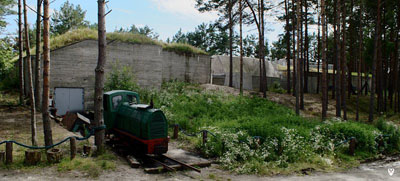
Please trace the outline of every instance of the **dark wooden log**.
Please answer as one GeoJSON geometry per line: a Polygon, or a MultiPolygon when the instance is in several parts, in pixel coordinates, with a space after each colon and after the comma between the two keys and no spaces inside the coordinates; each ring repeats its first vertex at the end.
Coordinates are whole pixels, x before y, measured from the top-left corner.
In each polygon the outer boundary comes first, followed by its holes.
{"type": "Polygon", "coordinates": [[[178,136],[179,130],[179,125],[175,124],[174,126],[174,130],[173,139],[178,139],[178,138],[179,134],[178,136]]]}
{"type": "Polygon", "coordinates": [[[75,157],[77,152],[76,142],[76,138],[74,137],[73,136],[70,140],[70,158],[72,161],[75,157]]]}
{"type": "Polygon", "coordinates": [[[47,161],[50,163],[60,163],[60,162],[62,158],[62,153],[60,149],[58,149],[52,148],[54,149],[50,149],[48,150],[46,156],[47,154],[47,161]]]}
{"type": "Polygon", "coordinates": [[[25,151],[25,164],[28,165],[37,165],[41,160],[41,152],[38,150],[29,150],[25,151]]]}
{"type": "Polygon", "coordinates": [[[6,145],[6,164],[11,164],[13,161],[13,154],[12,156],[13,148],[13,143],[11,142],[7,142],[6,145]]]}
{"type": "Polygon", "coordinates": [[[205,130],[203,130],[202,133],[203,141],[203,145],[205,145],[207,141],[207,136],[208,132],[205,130]]]}
{"type": "Polygon", "coordinates": [[[353,138],[350,140],[349,147],[349,155],[354,156],[356,145],[356,140],[357,139],[353,138]]]}
{"type": "Polygon", "coordinates": [[[5,159],[5,151],[0,151],[0,163],[4,163],[5,159]]]}

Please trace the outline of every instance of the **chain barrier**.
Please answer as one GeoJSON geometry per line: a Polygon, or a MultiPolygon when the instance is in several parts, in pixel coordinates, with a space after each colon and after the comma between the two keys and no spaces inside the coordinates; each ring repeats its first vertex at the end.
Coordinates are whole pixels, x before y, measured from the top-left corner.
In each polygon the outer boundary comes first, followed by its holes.
{"type": "Polygon", "coordinates": [[[89,132],[91,134],[89,134],[84,137],[71,136],[66,138],[63,140],[55,144],[47,146],[31,146],[23,144],[13,140],[4,141],[0,142],[0,145],[7,143],[14,143],[20,146],[30,149],[50,149],[59,145],[60,145],[69,140],[72,138],[74,138],[79,141],[83,141],[88,139],[95,134],[95,131],[99,130],[103,130],[107,127],[104,125],[103,126],[95,127],[91,128],[89,132]]]}

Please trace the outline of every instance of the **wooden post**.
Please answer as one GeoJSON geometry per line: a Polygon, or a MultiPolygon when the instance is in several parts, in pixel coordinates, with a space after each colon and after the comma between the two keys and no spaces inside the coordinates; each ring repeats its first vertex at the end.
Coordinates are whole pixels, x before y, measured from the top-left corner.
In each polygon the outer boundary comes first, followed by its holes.
{"type": "Polygon", "coordinates": [[[356,138],[351,138],[349,145],[349,154],[352,156],[354,156],[356,145],[356,138]]]}
{"type": "Polygon", "coordinates": [[[25,164],[28,165],[37,165],[41,160],[41,152],[37,150],[29,150],[25,151],[25,164]]]}
{"type": "Polygon", "coordinates": [[[179,130],[179,125],[177,124],[174,125],[174,130],[173,139],[178,139],[178,138],[179,134],[178,136],[179,130]]]}
{"type": "Polygon", "coordinates": [[[209,133],[205,130],[202,131],[203,141],[203,145],[205,145],[207,141],[207,133],[209,133]]]}
{"type": "Polygon", "coordinates": [[[13,154],[12,156],[13,148],[13,143],[11,142],[7,142],[6,145],[6,164],[11,164],[13,161],[13,154]]]}
{"type": "Polygon", "coordinates": [[[54,149],[49,149],[47,152],[47,161],[50,163],[59,163],[61,161],[62,157],[62,153],[60,149],[58,149],[52,148],[54,149]]]}
{"type": "Polygon", "coordinates": [[[5,151],[0,151],[0,163],[4,163],[5,159],[5,151]]]}
{"type": "Polygon", "coordinates": [[[70,140],[70,158],[72,161],[75,157],[77,152],[76,142],[76,138],[74,137],[73,136],[70,140]]]}

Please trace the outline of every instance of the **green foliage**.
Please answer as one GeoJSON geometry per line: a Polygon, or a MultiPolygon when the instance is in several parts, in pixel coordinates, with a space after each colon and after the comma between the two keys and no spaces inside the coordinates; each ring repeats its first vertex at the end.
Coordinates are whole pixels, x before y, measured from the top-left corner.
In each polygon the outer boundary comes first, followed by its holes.
{"type": "Polygon", "coordinates": [[[204,50],[208,53],[212,55],[219,54],[224,54],[228,53],[229,44],[228,39],[228,35],[225,30],[219,27],[215,24],[209,24],[203,23],[198,25],[193,32],[183,33],[181,29],[172,37],[172,42],[179,43],[186,43],[204,50]]]}
{"type": "Polygon", "coordinates": [[[137,27],[134,25],[130,25],[132,26],[126,29],[121,28],[116,32],[126,33],[130,33],[144,35],[152,39],[157,40],[159,36],[158,33],[154,32],[154,30],[148,26],[147,25],[143,27],[137,27]]]}
{"type": "Polygon", "coordinates": [[[106,79],[105,83],[104,88],[106,91],[117,90],[126,90],[137,91],[139,88],[134,78],[135,76],[133,72],[131,71],[131,67],[127,66],[121,66],[117,61],[116,63],[112,65],[112,70],[106,75],[106,79]]]}
{"type": "Polygon", "coordinates": [[[330,169],[352,165],[359,159],[366,159],[378,153],[392,153],[399,150],[399,143],[400,133],[397,128],[381,123],[374,125],[365,124],[356,122],[335,120],[324,122],[298,116],[289,108],[258,97],[243,97],[230,95],[217,91],[206,91],[198,86],[180,82],[165,82],[159,92],[151,92],[147,94],[154,98],[155,106],[163,110],[171,124],[178,124],[188,132],[198,132],[205,129],[211,131],[216,137],[209,134],[209,140],[204,146],[200,140],[200,136],[195,143],[197,147],[207,157],[217,157],[222,167],[240,173],[252,173],[269,174],[273,171],[280,173],[289,170],[298,170],[297,166],[303,168],[330,169]],[[340,144],[353,136],[357,139],[356,157],[346,157],[348,147],[348,143],[340,144]],[[385,137],[383,150],[378,150],[378,143],[380,136],[387,134],[391,136],[385,137]]]}
{"type": "Polygon", "coordinates": [[[18,83],[18,79],[17,72],[14,65],[15,61],[14,57],[16,56],[16,52],[13,51],[13,46],[11,40],[7,38],[2,38],[4,39],[0,39],[0,90],[3,89],[12,89],[17,87],[18,83]]]}
{"type": "Polygon", "coordinates": [[[61,6],[61,7],[59,11],[55,10],[54,13],[51,18],[51,33],[56,35],[63,34],[72,29],[75,29],[88,26],[89,22],[84,20],[85,19],[86,11],[82,10],[81,6],[79,5],[75,6],[67,1],[61,6]]]}
{"type": "Polygon", "coordinates": [[[16,3],[16,1],[14,0],[1,0],[0,3],[0,32],[5,26],[6,28],[7,23],[4,18],[4,17],[8,15],[15,14],[15,11],[13,11],[13,7],[16,3]]]}
{"type": "Polygon", "coordinates": [[[163,47],[164,50],[172,52],[176,52],[177,54],[186,55],[193,55],[197,54],[206,55],[208,54],[202,50],[188,44],[178,43],[173,43],[171,44],[164,44],[163,47]]]}

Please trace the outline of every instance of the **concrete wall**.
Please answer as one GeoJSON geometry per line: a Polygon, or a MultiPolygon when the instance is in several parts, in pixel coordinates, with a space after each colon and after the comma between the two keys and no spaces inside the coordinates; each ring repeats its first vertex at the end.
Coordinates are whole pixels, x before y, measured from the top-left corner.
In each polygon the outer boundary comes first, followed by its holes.
{"type": "MultiPolygon", "coordinates": [[[[179,55],[173,52],[163,51],[162,47],[157,45],[149,45],[135,44],[112,41],[107,45],[107,60],[105,70],[105,74],[111,71],[113,65],[118,62],[119,66],[129,67],[134,72],[136,81],[141,88],[155,89],[159,89],[163,81],[176,80],[194,83],[210,83],[211,67],[210,56],[203,55],[195,56],[187,56],[179,55]]],[[[93,104],[95,75],[95,69],[97,65],[98,55],[98,45],[96,40],[87,40],[51,51],[50,80],[50,90],[52,95],[55,88],[59,87],[68,88],[84,88],[84,93],[85,109],[89,110],[93,108],[93,104]]]]}
{"type": "Polygon", "coordinates": [[[163,51],[162,54],[163,63],[162,66],[162,80],[166,81],[171,80],[175,80],[188,82],[195,83],[209,83],[210,81],[211,69],[211,65],[210,56],[204,55],[189,56],[179,55],[173,52],[163,51]]]}

